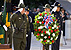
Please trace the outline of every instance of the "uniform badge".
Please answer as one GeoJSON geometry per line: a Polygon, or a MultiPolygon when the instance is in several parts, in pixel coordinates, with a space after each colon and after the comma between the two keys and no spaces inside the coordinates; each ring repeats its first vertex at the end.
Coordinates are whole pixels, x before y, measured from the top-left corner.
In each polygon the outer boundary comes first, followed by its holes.
{"type": "Polygon", "coordinates": [[[60,4],[57,5],[60,6],[60,4]]]}

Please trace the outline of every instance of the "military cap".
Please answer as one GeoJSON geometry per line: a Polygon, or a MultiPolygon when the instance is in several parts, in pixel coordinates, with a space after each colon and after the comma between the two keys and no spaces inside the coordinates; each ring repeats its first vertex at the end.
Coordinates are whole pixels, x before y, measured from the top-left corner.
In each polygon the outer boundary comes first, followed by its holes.
{"type": "Polygon", "coordinates": [[[47,4],[42,8],[46,8],[44,9],[49,8],[51,7],[49,6],[51,5],[47,4]]]}
{"type": "Polygon", "coordinates": [[[55,2],[54,5],[51,6],[54,6],[61,7],[61,4],[59,2],[55,2]]]}
{"type": "Polygon", "coordinates": [[[25,8],[25,5],[21,3],[22,4],[17,5],[19,6],[15,8],[25,8]]]}
{"type": "Polygon", "coordinates": [[[26,7],[25,10],[25,11],[29,11],[30,9],[26,7]]]}
{"type": "Polygon", "coordinates": [[[19,5],[18,3],[18,7],[15,8],[25,8],[25,6],[23,2],[23,0],[20,0],[19,5]]]}

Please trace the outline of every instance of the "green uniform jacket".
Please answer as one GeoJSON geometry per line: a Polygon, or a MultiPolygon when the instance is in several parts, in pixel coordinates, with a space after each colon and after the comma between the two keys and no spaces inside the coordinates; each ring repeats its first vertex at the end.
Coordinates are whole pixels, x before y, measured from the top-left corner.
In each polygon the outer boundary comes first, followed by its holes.
{"type": "MultiPolygon", "coordinates": [[[[30,31],[30,26],[29,21],[25,14],[22,15],[18,10],[17,12],[12,15],[11,18],[11,24],[12,24],[14,28],[14,32],[13,37],[16,38],[24,38],[25,37],[26,39],[26,33],[30,31]]],[[[11,29],[11,34],[13,32],[11,28],[10,31],[11,29]]],[[[9,28],[10,28],[10,27],[9,26],[9,28]]]]}
{"type": "Polygon", "coordinates": [[[5,43],[5,33],[4,29],[2,25],[3,25],[2,20],[2,15],[0,15],[0,35],[3,35],[3,38],[0,38],[0,43],[3,44],[5,43]]]}

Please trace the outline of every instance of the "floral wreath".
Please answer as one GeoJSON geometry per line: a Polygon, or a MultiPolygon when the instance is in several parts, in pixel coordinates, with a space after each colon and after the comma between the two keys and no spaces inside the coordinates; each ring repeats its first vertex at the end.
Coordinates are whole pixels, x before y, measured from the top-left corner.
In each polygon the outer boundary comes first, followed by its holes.
{"type": "Polygon", "coordinates": [[[40,40],[42,44],[45,44],[43,45],[47,44],[51,44],[55,42],[55,40],[57,40],[60,30],[59,32],[59,23],[57,23],[57,20],[55,16],[54,18],[54,14],[48,13],[44,12],[46,13],[40,13],[37,15],[35,17],[34,30],[35,30],[34,33],[34,37],[35,35],[37,39],[35,39],[39,41],[40,40]],[[43,16],[43,14],[44,14],[44,15],[43,16]]]}

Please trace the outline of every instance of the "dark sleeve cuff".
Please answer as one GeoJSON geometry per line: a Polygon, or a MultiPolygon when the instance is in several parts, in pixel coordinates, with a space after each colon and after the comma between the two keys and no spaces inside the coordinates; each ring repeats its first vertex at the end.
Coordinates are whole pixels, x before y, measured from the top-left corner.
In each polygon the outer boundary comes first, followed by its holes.
{"type": "Polygon", "coordinates": [[[1,26],[5,25],[2,21],[1,23],[1,26]]]}

